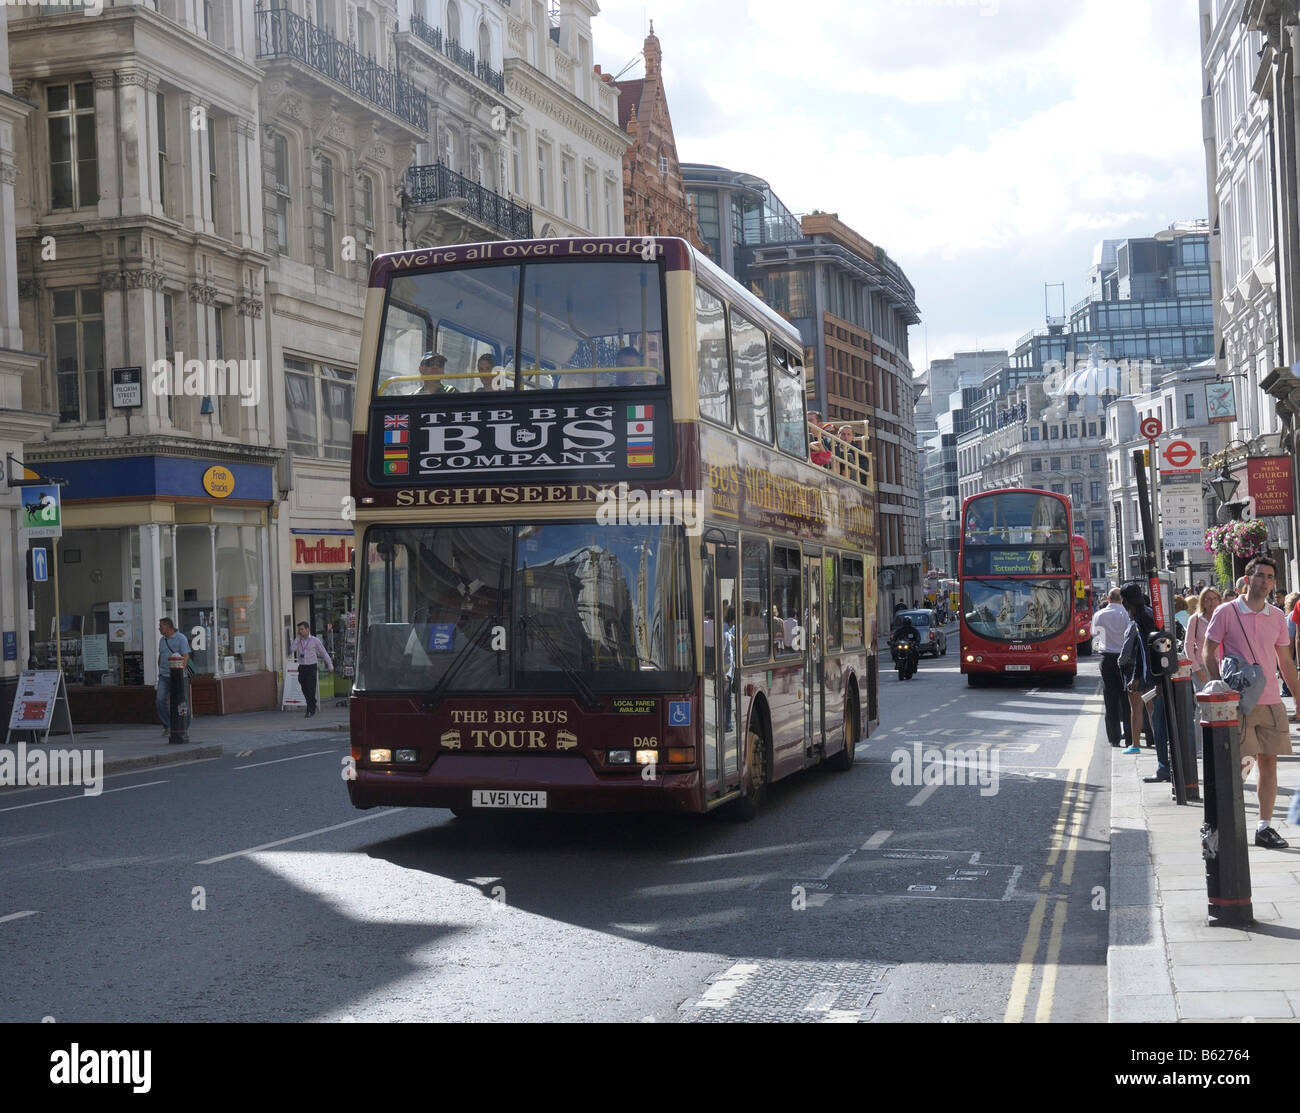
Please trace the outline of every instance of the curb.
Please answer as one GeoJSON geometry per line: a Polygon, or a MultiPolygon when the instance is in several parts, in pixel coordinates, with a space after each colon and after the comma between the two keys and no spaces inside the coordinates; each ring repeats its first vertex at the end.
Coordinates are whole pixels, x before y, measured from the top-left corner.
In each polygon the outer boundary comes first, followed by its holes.
{"type": "Polygon", "coordinates": [[[224,747],[218,744],[198,746],[197,748],[182,748],[175,751],[106,760],[104,764],[104,774],[120,773],[152,766],[170,765],[224,757],[224,747]]]}
{"type": "Polygon", "coordinates": [[[1152,856],[1136,756],[1131,766],[1115,759],[1122,755],[1111,749],[1111,811],[1107,978],[1109,1023],[1177,1022],[1178,1012],[1170,970],[1158,881],[1152,856]]]}

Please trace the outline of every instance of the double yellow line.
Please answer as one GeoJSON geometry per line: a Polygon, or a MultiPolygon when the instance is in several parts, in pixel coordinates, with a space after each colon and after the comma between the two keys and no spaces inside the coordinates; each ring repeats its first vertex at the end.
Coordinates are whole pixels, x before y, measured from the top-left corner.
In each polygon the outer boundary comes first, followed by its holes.
{"type": "Polygon", "coordinates": [[[1052,832],[1052,841],[1046,869],[1039,883],[1039,892],[1013,976],[1004,1023],[1021,1023],[1025,1018],[1037,955],[1049,902],[1052,906],[1052,916],[1034,1020],[1037,1024],[1050,1022],[1062,941],[1068,912],[1068,891],[1073,882],[1076,857],[1087,809],[1084,791],[1086,774],[1097,733],[1097,716],[1094,709],[1082,709],[1059,765],[1067,770],[1065,791],[1052,832]],[[1059,864],[1061,892],[1052,893],[1052,885],[1059,864]]]}

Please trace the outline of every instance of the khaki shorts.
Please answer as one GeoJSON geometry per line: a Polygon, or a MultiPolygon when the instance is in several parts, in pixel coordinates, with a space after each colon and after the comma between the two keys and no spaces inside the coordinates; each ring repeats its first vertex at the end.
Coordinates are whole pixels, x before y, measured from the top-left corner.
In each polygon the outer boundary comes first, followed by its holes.
{"type": "Polygon", "coordinates": [[[1247,714],[1242,725],[1240,752],[1242,756],[1275,755],[1290,755],[1292,751],[1289,726],[1284,704],[1259,704],[1247,714]]]}

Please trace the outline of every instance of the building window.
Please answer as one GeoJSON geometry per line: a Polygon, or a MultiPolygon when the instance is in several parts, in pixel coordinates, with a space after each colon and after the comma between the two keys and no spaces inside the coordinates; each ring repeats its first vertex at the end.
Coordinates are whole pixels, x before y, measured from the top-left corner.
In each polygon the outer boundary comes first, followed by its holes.
{"type": "Polygon", "coordinates": [[[71,209],[96,206],[98,198],[96,130],[92,81],[54,85],[47,88],[47,107],[52,209],[71,209]]]}
{"type": "Polygon", "coordinates": [[[1081,456],[1071,456],[1071,470],[1081,470],[1083,466],[1081,456]]]}
{"type": "Polygon", "coordinates": [[[273,167],[275,178],[275,224],[276,242],[275,249],[278,254],[285,255],[290,254],[289,235],[289,212],[290,200],[288,143],[285,136],[276,134],[273,139],[273,167]]]}
{"type": "Polygon", "coordinates": [[[1074,482],[1070,484],[1070,495],[1072,503],[1077,507],[1081,506],[1083,499],[1083,484],[1080,482],[1074,482]]]}
{"type": "Polygon", "coordinates": [[[352,372],[317,363],[285,358],[287,441],[294,456],[343,460],[349,458],[354,379],[352,372]]]}
{"type": "Polygon", "coordinates": [[[332,273],[335,269],[334,245],[335,211],[334,175],[332,160],[323,156],[320,160],[321,166],[321,204],[323,216],[322,225],[324,268],[332,273]]]}
{"type": "Polygon", "coordinates": [[[604,210],[606,234],[611,235],[615,234],[614,211],[613,196],[614,198],[614,188],[613,183],[607,181],[605,184],[604,199],[604,210]]]}
{"type": "Polygon", "coordinates": [[[1095,503],[1101,501],[1103,496],[1103,485],[1101,481],[1091,481],[1089,487],[1089,501],[1095,503]]]}
{"type": "Polygon", "coordinates": [[[486,23],[480,22],[478,30],[478,48],[479,60],[485,64],[490,65],[491,61],[490,36],[486,23]]]}
{"type": "Polygon", "coordinates": [[[1194,421],[1196,416],[1195,399],[1193,394],[1187,394],[1184,396],[1185,406],[1185,419],[1189,421],[1194,421]]]}
{"type": "Polygon", "coordinates": [[[1090,523],[1091,529],[1091,555],[1095,557],[1105,555],[1106,549],[1106,527],[1104,521],[1094,520],[1090,523]]]}
{"type": "Polygon", "coordinates": [[[1077,424],[1071,424],[1069,427],[1069,437],[1073,439],[1077,438],[1078,434],[1078,428],[1077,424]]]}
{"type": "Polygon", "coordinates": [[[158,170],[159,186],[158,201],[165,212],[166,202],[167,154],[167,136],[165,102],[164,94],[160,92],[155,95],[157,123],[158,170]]]}
{"type": "Polygon", "coordinates": [[[1061,483],[1053,483],[1051,486],[1051,490],[1055,493],[1060,494],[1064,494],[1064,485],[1061,483]]]}
{"type": "Polygon", "coordinates": [[[538,207],[545,208],[549,206],[547,183],[549,175],[549,152],[545,143],[538,141],[537,148],[538,194],[538,207]]]}
{"type": "Polygon", "coordinates": [[[52,313],[57,398],[60,422],[81,423],[105,420],[105,409],[103,386],[105,365],[104,352],[104,329],[101,290],[89,289],[54,290],[52,313]]]}
{"type": "Polygon", "coordinates": [[[1031,471],[1037,473],[1042,473],[1042,460],[1039,458],[1034,458],[1031,462],[1031,471]]]}
{"type": "Polygon", "coordinates": [[[573,167],[573,159],[563,156],[561,174],[561,214],[565,220],[571,219],[572,208],[571,203],[573,167]]]}
{"type": "Polygon", "coordinates": [[[593,208],[594,174],[588,170],[584,170],[583,180],[584,226],[589,231],[595,231],[593,224],[593,208]]]}
{"type": "Polygon", "coordinates": [[[1029,432],[1031,441],[1040,441],[1040,430],[1036,427],[1032,427],[1029,432]]]}
{"type": "Polygon", "coordinates": [[[1049,466],[1051,471],[1061,471],[1061,457],[1051,457],[1049,466]]]}
{"type": "Polygon", "coordinates": [[[522,170],[522,136],[518,130],[512,130],[511,139],[511,158],[513,189],[521,197],[526,196],[524,186],[524,178],[522,170]]]}
{"type": "Polygon", "coordinates": [[[447,32],[448,38],[459,44],[461,36],[461,27],[460,14],[456,0],[449,0],[447,8],[447,32]]]}
{"type": "Polygon", "coordinates": [[[1101,459],[1100,454],[1091,454],[1089,458],[1089,464],[1090,468],[1095,469],[1099,468],[1101,465],[1101,459]]]}
{"type": "Polygon", "coordinates": [[[1095,422],[1088,422],[1088,434],[1089,438],[1095,438],[1097,434],[1097,426],[1095,422]]]}
{"type": "Polygon", "coordinates": [[[1056,424],[1049,427],[1050,439],[1059,439],[1059,428],[1056,424]]]}
{"type": "Polygon", "coordinates": [[[669,161],[667,155],[660,153],[658,161],[660,174],[666,176],[669,171],[669,161]]]}
{"type": "Polygon", "coordinates": [[[217,196],[217,168],[215,122],[210,115],[206,121],[207,146],[209,166],[208,173],[208,186],[210,213],[214,228],[219,231],[218,225],[217,196]]]}

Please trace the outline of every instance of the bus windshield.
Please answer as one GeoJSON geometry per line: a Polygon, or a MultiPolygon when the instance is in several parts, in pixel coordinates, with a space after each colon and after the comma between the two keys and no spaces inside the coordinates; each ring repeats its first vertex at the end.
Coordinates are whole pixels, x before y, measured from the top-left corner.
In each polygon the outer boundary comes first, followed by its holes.
{"type": "Polygon", "coordinates": [[[363,633],[358,647],[357,691],[427,691],[445,678],[448,690],[478,692],[517,689],[552,691],[570,686],[566,677],[576,672],[593,691],[681,689],[694,674],[685,534],[682,525],[599,525],[585,524],[371,527],[366,534],[361,591],[363,633]]]}
{"type": "Polygon", "coordinates": [[[1068,545],[1070,533],[1066,504],[1059,498],[1030,491],[999,491],[971,500],[965,511],[964,544],[984,546],[1068,545]]]}
{"type": "Polygon", "coordinates": [[[1046,580],[1020,579],[964,579],[962,583],[962,605],[966,624],[972,633],[991,640],[1024,641],[1042,640],[1058,634],[1068,626],[1073,614],[1069,579],[1046,580]]]}
{"type": "Polygon", "coordinates": [[[490,391],[661,386],[667,374],[659,267],[635,258],[616,261],[532,262],[512,265],[474,266],[392,277],[389,285],[375,379],[375,399],[490,391]]]}

